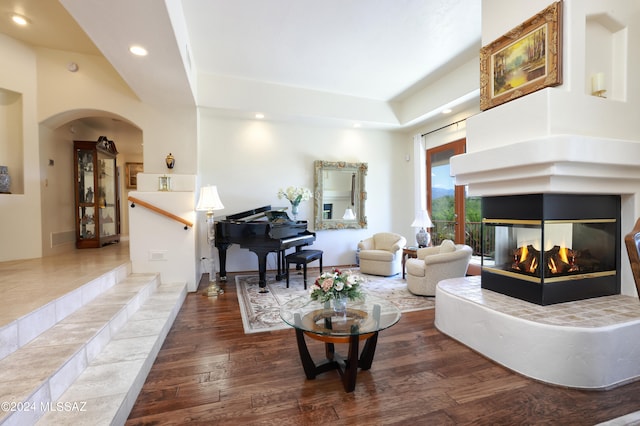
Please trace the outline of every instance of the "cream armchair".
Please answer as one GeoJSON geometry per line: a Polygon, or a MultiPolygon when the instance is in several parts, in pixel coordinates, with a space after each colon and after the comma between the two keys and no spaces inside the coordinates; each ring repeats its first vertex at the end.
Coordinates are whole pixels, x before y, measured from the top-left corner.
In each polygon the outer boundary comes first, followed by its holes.
{"type": "Polygon", "coordinates": [[[401,272],[401,266],[402,250],[406,243],[406,239],[399,234],[382,232],[374,234],[372,237],[360,241],[358,245],[359,250],[360,272],[367,274],[385,276],[389,276],[397,274],[401,272]]]}
{"type": "Polygon", "coordinates": [[[467,270],[472,253],[472,248],[467,245],[455,244],[450,240],[444,240],[440,246],[422,248],[417,250],[417,258],[408,259],[406,263],[406,273],[407,287],[410,292],[414,294],[428,296],[435,296],[436,285],[440,281],[451,278],[462,277],[466,275],[467,270]]]}

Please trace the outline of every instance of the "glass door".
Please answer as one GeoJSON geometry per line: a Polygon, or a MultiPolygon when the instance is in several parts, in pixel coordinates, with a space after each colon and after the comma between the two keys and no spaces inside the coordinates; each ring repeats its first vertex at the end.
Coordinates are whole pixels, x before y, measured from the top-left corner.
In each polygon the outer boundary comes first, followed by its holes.
{"type": "Polygon", "coordinates": [[[111,237],[117,235],[117,210],[116,181],[116,159],[99,152],[98,153],[98,163],[99,167],[98,182],[98,192],[99,225],[99,234],[101,238],[106,237],[111,237]]]}
{"type": "Polygon", "coordinates": [[[427,186],[427,206],[434,226],[431,230],[432,244],[439,245],[443,239],[450,239],[460,244],[465,243],[465,226],[461,226],[460,219],[465,219],[465,186],[455,186],[455,182],[450,172],[450,159],[456,155],[463,154],[466,149],[466,140],[463,139],[427,150],[426,156],[427,186]]]}
{"type": "Polygon", "coordinates": [[[77,166],[76,177],[78,186],[76,190],[77,198],[76,202],[77,208],[76,215],[78,228],[76,234],[78,240],[96,240],[96,223],[94,198],[95,196],[94,165],[94,161],[93,151],[89,149],[76,149],[76,162],[77,166]]]}

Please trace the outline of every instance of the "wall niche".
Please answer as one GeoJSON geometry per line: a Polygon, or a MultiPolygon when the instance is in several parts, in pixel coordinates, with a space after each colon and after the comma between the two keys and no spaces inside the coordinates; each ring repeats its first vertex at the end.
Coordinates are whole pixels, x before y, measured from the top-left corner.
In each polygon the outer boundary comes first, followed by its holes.
{"type": "Polygon", "coordinates": [[[586,73],[585,84],[585,90],[587,94],[593,94],[596,89],[603,91],[600,96],[604,98],[620,101],[626,101],[627,93],[628,37],[628,31],[626,27],[607,13],[586,16],[585,41],[585,69],[586,73]]]}
{"type": "Polygon", "coordinates": [[[23,155],[24,151],[23,132],[23,95],[0,87],[0,166],[6,166],[11,180],[9,191],[12,194],[24,194],[24,168],[23,155]]]}

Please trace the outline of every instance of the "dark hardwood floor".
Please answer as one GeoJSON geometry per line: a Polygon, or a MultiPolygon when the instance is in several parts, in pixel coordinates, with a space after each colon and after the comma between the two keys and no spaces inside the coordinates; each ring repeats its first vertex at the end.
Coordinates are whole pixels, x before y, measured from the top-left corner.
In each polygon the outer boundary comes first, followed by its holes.
{"type": "MultiPolygon", "coordinates": [[[[346,394],[336,371],[321,374],[314,380],[306,380],[299,358],[293,329],[244,335],[236,293],[234,276],[230,274],[224,294],[217,298],[208,298],[200,294],[207,284],[206,275],[198,293],[189,294],[160,352],[130,415],[127,425],[174,424],[196,423],[219,425],[257,424],[308,425],[331,423],[345,425],[417,424],[440,425],[468,424],[493,425],[591,425],[640,410],[640,381],[606,391],[579,391],[543,384],[511,372],[439,332],[434,326],[434,310],[405,313],[398,324],[381,333],[372,368],[358,373],[356,390],[346,394]]],[[[322,359],[325,350],[320,342],[309,343],[314,359],[322,359]]]]}

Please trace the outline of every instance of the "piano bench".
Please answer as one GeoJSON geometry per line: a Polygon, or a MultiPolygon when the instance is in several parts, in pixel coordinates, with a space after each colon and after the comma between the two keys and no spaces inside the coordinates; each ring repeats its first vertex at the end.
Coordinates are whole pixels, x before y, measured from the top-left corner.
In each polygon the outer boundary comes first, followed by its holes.
{"type": "Polygon", "coordinates": [[[286,272],[286,287],[289,288],[289,269],[290,264],[303,265],[303,269],[304,289],[307,289],[307,264],[316,260],[319,260],[320,273],[322,273],[322,258],[323,252],[320,250],[301,250],[290,254],[285,256],[286,272]]]}

